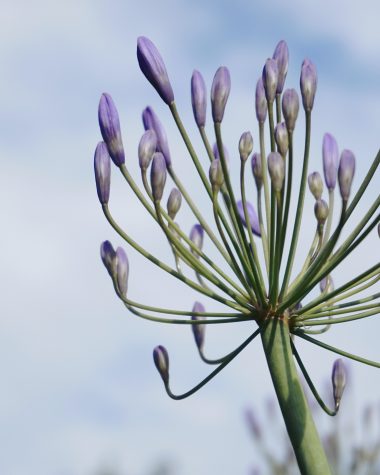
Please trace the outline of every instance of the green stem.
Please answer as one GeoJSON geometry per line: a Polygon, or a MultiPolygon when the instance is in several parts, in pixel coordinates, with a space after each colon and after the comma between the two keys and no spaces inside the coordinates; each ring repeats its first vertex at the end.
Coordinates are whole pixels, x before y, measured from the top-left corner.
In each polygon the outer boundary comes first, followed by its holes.
{"type": "Polygon", "coordinates": [[[293,358],[288,325],[284,320],[276,319],[271,319],[263,326],[261,334],[263,347],[272,379],[289,437],[293,447],[300,471],[304,475],[327,475],[331,473],[324,450],[319,437],[305,396],[299,378],[293,358]]]}

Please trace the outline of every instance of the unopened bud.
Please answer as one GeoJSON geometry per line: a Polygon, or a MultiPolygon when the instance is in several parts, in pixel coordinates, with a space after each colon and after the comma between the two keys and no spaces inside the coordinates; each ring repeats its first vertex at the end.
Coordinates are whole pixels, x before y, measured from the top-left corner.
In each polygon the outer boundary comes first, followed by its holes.
{"type": "Polygon", "coordinates": [[[226,105],[229,95],[231,87],[231,83],[229,70],[223,66],[217,70],[213,80],[211,91],[212,114],[214,123],[220,123],[222,122],[226,105]]]}
{"type": "Polygon", "coordinates": [[[287,128],[284,122],[277,124],[275,128],[275,140],[279,151],[282,156],[285,157],[287,153],[289,146],[289,138],[287,128]]]}
{"type": "MultiPolygon", "coordinates": [[[[215,142],[213,146],[213,154],[215,158],[216,159],[220,159],[220,156],[218,146],[216,142],[215,142]]],[[[229,165],[229,154],[228,150],[224,144],[223,145],[223,151],[224,157],[226,161],[226,164],[229,165]]]]}
{"type": "Polygon", "coordinates": [[[327,275],[327,276],[323,278],[320,282],[320,289],[321,293],[327,294],[334,291],[334,283],[333,279],[331,275],[327,275]]]}
{"type": "Polygon", "coordinates": [[[125,296],[127,293],[128,288],[129,266],[129,262],[126,254],[123,248],[118,247],[116,251],[116,278],[117,284],[121,294],[125,296]]]}
{"type": "Polygon", "coordinates": [[[156,151],[157,145],[157,138],[156,134],[153,129],[148,129],[142,136],[139,143],[138,149],[139,165],[142,170],[146,170],[149,166],[152,159],[153,155],[156,151]]]}
{"type": "Polygon", "coordinates": [[[178,189],[177,188],[173,188],[170,193],[167,203],[167,209],[169,217],[174,220],[174,219],[180,208],[182,200],[182,195],[178,189]]]}
{"type": "Polygon", "coordinates": [[[161,345],[154,347],[153,353],[153,357],[155,365],[165,385],[169,384],[169,358],[168,353],[165,347],[161,345]]]}
{"type": "Polygon", "coordinates": [[[308,59],[305,59],[302,64],[301,71],[300,81],[301,93],[304,107],[305,111],[311,111],[313,107],[316,92],[317,84],[317,74],[315,65],[308,59]]]}
{"type": "MultiPolygon", "coordinates": [[[[258,217],[253,205],[250,202],[246,201],[247,215],[248,213],[249,222],[252,232],[256,235],[260,237],[261,233],[259,221],[258,217]]],[[[240,219],[243,224],[247,229],[248,225],[245,218],[243,203],[241,200],[237,202],[237,208],[240,219]]]]}
{"type": "Polygon", "coordinates": [[[281,155],[277,152],[271,152],[268,157],[268,168],[274,190],[279,193],[282,189],[285,177],[285,166],[284,161],[281,155]]]}
{"type": "Polygon", "coordinates": [[[114,277],[116,274],[116,253],[110,241],[106,240],[101,244],[100,249],[101,258],[103,263],[111,277],[114,277]]]}
{"type": "MultiPolygon", "coordinates": [[[[204,232],[203,227],[199,224],[195,224],[192,228],[190,232],[189,239],[192,241],[196,248],[197,248],[202,251],[203,246],[204,232]]],[[[198,255],[196,252],[191,249],[191,250],[197,257],[198,255]]]]}
{"type": "Polygon", "coordinates": [[[152,164],[151,169],[151,184],[152,194],[155,201],[160,201],[162,197],[165,185],[167,172],[165,159],[162,153],[156,152],[153,156],[152,164]]]}
{"type": "Polygon", "coordinates": [[[324,225],[326,221],[328,216],[329,210],[328,206],[325,200],[321,199],[317,199],[315,203],[314,210],[315,216],[317,220],[319,225],[324,225]]]}
{"type": "Polygon", "coordinates": [[[143,123],[145,130],[151,129],[155,132],[157,140],[156,150],[162,153],[165,159],[168,168],[171,164],[171,157],[166,134],[165,130],[162,124],[152,107],[148,106],[144,110],[142,114],[143,123]]]}
{"type": "Polygon", "coordinates": [[[273,103],[275,98],[277,89],[278,81],[278,70],[277,61],[272,58],[268,58],[264,66],[262,76],[263,84],[265,91],[266,98],[269,103],[273,103]]]}
{"type": "Polygon", "coordinates": [[[333,190],[336,185],[337,174],[339,159],[339,155],[338,146],[336,141],[334,137],[330,134],[326,133],[323,138],[322,152],[323,160],[323,165],[325,181],[326,185],[329,190],[333,190]]]}
{"type": "Polygon", "coordinates": [[[97,192],[99,200],[101,204],[107,204],[109,200],[110,191],[111,169],[111,161],[107,147],[104,142],[99,142],[96,148],[94,158],[94,168],[96,184],[97,192]]]}
{"type": "Polygon", "coordinates": [[[294,131],[296,121],[298,116],[299,108],[299,100],[298,95],[295,89],[287,89],[284,93],[282,99],[282,109],[286,125],[289,132],[294,131]]]}
{"type": "Polygon", "coordinates": [[[174,100],[174,94],[170,83],[165,65],[162,58],[155,45],[147,38],[142,36],[137,39],[137,56],[139,65],[141,70],[147,79],[152,85],[166,104],[170,105],[174,100]]]}
{"type": "Polygon", "coordinates": [[[210,163],[209,174],[210,182],[212,186],[215,190],[219,190],[222,185],[223,185],[224,181],[224,176],[222,166],[220,160],[221,159],[215,159],[210,163]]]}
{"type": "Polygon", "coordinates": [[[250,132],[248,131],[242,134],[239,141],[239,151],[240,157],[242,161],[246,161],[251,153],[253,149],[253,138],[250,132]]]}
{"type": "Polygon", "coordinates": [[[332,375],[333,395],[335,403],[335,409],[338,410],[341,400],[346,384],[346,371],[344,363],[342,359],[337,359],[333,365],[332,375]]]}
{"type": "Polygon", "coordinates": [[[339,183],[340,191],[343,201],[347,201],[349,197],[352,183],[355,171],[355,157],[351,150],[343,150],[341,154],[338,172],[338,179],[339,183]]]}
{"type": "MultiPolygon", "coordinates": [[[[202,351],[204,345],[205,333],[206,326],[203,324],[193,324],[192,329],[195,341],[197,346],[200,351],[202,351]]],[[[205,308],[201,302],[195,302],[191,313],[205,313],[205,308]]],[[[204,319],[204,317],[192,314],[192,320],[197,321],[204,319]]]]}
{"type": "Polygon", "coordinates": [[[321,198],[323,190],[323,182],[319,172],[312,172],[308,177],[308,183],[310,191],[313,195],[316,200],[318,200],[321,198]]]}
{"type": "Polygon", "coordinates": [[[98,110],[98,119],[101,132],[103,139],[106,144],[111,157],[116,166],[120,166],[125,163],[125,157],[120,127],[119,115],[111,96],[107,93],[103,93],[100,99],[98,110]]]}
{"type": "Polygon", "coordinates": [[[195,121],[198,127],[204,127],[206,120],[206,110],[207,106],[206,87],[205,82],[200,72],[196,70],[194,70],[191,80],[191,95],[193,112],[195,121]]]}
{"type": "Polygon", "coordinates": [[[256,184],[258,190],[260,190],[263,182],[263,174],[261,158],[261,154],[259,153],[254,153],[252,156],[251,162],[252,172],[254,176],[256,184]]]}
{"type": "Polygon", "coordinates": [[[277,94],[281,94],[283,90],[286,77],[288,69],[289,57],[289,52],[287,44],[283,39],[277,45],[274,52],[273,57],[277,62],[278,70],[278,76],[277,91],[276,89],[277,94]]]}
{"type": "Polygon", "coordinates": [[[257,82],[255,97],[255,103],[256,115],[258,122],[262,124],[265,122],[267,114],[267,103],[266,99],[264,86],[262,77],[261,76],[257,82]]]}

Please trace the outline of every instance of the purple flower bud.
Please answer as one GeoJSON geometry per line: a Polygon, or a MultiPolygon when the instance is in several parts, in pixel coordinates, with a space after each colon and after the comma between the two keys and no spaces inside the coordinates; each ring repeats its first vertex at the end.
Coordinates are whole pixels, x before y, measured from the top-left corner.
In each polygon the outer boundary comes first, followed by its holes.
{"type": "Polygon", "coordinates": [[[207,106],[206,87],[204,80],[200,72],[196,70],[194,70],[191,80],[191,91],[192,105],[194,117],[196,123],[198,127],[204,127],[206,120],[206,110],[207,106]]]}
{"type": "Polygon", "coordinates": [[[147,38],[140,36],[137,41],[137,56],[139,65],[142,72],[155,89],[166,104],[170,105],[174,100],[174,96],[165,65],[161,56],[154,44],[147,38]]]}
{"type": "Polygon", "coordinates": [[[221,159],[215,159],[211,162],[210,166],[209,173],[210,182],[213,188],[217,190],[219,190],[222,185],[223,185],[224,181],[224,176],[222,166],[220,160],[221,159]]]}
{"type": "MultiPolygon", "coordinates": [[[[253,205],[250,202],[246,201],[246,204],[248,216],[251,227],[252,232],[256,235],[260,237],[261,236],[261,232],[258,217],[253,205]]],[[[244,209],[242,201],[241,200],[237,202],[237,208],[239,215],[240,218],[244,226],[247,227],[247,223],[245,217],[244,209]]]]}
{"type": "Polygon", "coordinates": [[[165,347],[161,345],[154,347],[153,353],[153,357],[155,365],[165,385],[167,385],[169,381],[169,358],[168,353],[165,347]]]}
{"type": "Polygon", "coordinates": [[[260,77],[256,85],[255,101],[256,115],[257,119],[259,123],[264,123],[266,119],[267,113],[267,103],[266,99],[264,86],[262,77],[260,77]]]}
{"type": "Polygon", "coordinates": [[[177,188],[173,188],[170,193],[167,203],[167,208],[168,214],[173,221],[175,217],[179,210],[181,206],[182,198],[182,196],[180,192],[177,188]]]}
{"type": "Polygon", "coordinates": [[[116,251],[116,276],[117,284],[121,294],[125,296],[127,293],[128,287],[129,265],[128,259],[126,254],[123,248],[118,247],[116,251]]]}
{"type": "MultiPolygon", "coordinates": [[[[220,159],[219,150],[217,144],[218,143],[214,143],[213,148],[213,154],[215,158],[216,159],[220,159]]],[[[225,160],[226,158],[227,166],[229,163],[229,153],[227,148],[223,144],[223,149],[225,160]]]]}
{"type": "Polygon", "coordinates": [[[144,109],[142,116],[143,123],[145,130],[151,129],[155,132],[157,139],[157,151],[162,153],[165,159],[168,168],[171,164],[171,158],[167,138],[165,130],[161,122],[158,117],[150,106],[149,106],[144,109]]]}
{"type": "Polygon", "coordinates": [[[352,183],[355,171],[355,157],[351,150],[343,150],[341,154],[338,172],[338,180],[341,194],[343,201],[347,201],[349,197],[352,183]]]}
{"type": "Polygon", "coordinates": [[[289,52],[287,44],[283,39],[277,45],[274,52],[273,57],[277,62],[278,70],[278,80],[276,93],[281,94],[283,90],[286,77],[288,69],[289,57],[289,52]]]}
{"type": "Polygon", "coordinates": [[[107,204],[109,200],[110,190],[111,168],[111,161],[106,144],[103,142],[99,142],[96,148],[94,158],[94,168],[96,184],[97,191],[100,203],[103,204],[107,204]]]}
{"type": "Polygon", "coordinates": [[[319,225],[323,225],[326,221],[328,216],[329,210],[328,206],[325,200],[321,199],[317,199],[315,203],[314,210],[315,216],[317,220],[319,225]]]}
{"type": "Polygon", "coordinates": [[[149,166],[153,156],[156,150],[157,144],[157,138],[155,133],[153,129],[148,129],[142,136],[139,143],[138,149],[139,165],[142,170],[146,170],[149,166]]]}
{"type": "Polygon", "coordinates": [[[311,111],[313,107],[314,101],[317,85],[317,74],[315,65],[308,59],[305,59],[302,64],[301,70],[300,83],[301,93],[303,102],[303,106],[306,111],[311,111]]]}
{"type": "MultiPolygon", "coordinates": [[[[190,232],[189,238],[193,243],[199,250],[202,250],[203,246],[204,232],[203,227],[199,224],[195,224],[192,228],[190,232]]],[[[192,250],[193,253],[197,256],[199,255],[192,250]]]]}
{"type": "Polygon", "coordinates": [[[284,157],[286,156],[289,146],[289,140],[287,128],[284,122],[277,124],[275,128],[275,138],[278,149],[281,155],[284,157]]]}
{"type": "Polygon", "coordinates": [[[222,122],[226,105],[229,95],[231,87],[231,83],[229,70],[223,66],[216,71],[213,81],[212,85],[211,92],[212,114],[214,123],[220,123],[222,122]]]}
{"type": "Polygon", "coordinates": [[[116,272],[116,253],[110,241],[106,240],[101,244],[100,251],[102,261],[107,270],[111,277],[115,276],[116,272]]]}
{"type": "Polygon", "coordinates": [[[282,99],[282,109],[286,125],[289,132],[294,131],[296,121],[298,116],[299,108],[299,100],[298,95],[295,89],[287,89],[284,93],[282,99]]]}
{"type": "Polygon", "coordinates": [[[160,201],[162,197],[166,180],[167,171],[166,164],[164,157],[161,152],[156,152],[153,156],[152,164],[151,169],[151,182],[152,194],[155,201],[160,201]]]}
{"type": "Polygon", "coordinates": [[[277,60],[270,58],[268,58],[264,66],[262,76],[263,84],[265,91],[266,98],[269,103],[273,103],[274,99],[275,99],[278,82],[278,71],[277,60]]]}
{"type": "Polygon", "coordinates": [[[249,132],[244,132],[241,136],[239,142],[239,151],[240,157],[242,161],[246,161],[251,153],[253,149],[253,138],[250,132],[248,131],[249,132]]]}
{"type": "MultiPolygon", "coordinates": [[[[204,343],[206,326],[203,324],[194,324],[193,326],[192,324],[192,329],[195,341],[197,346],[200,351],[203,349],[204,343]]],[[[198,302],[195,302],[193,306],[192,312],[195,313],[201,313],[205,312],[205,308],[202,303],[198,302]]],[[[194,315],[191,316],[192,320],[197,321],[205,319],[203,318],[205,317],[194,315]]]]}
{"type": "Polygon", "coordinates": [[[251,162],[252,172],[254,176],[257,188],[259,190],[261,189],[263,177],[263,172],[262,168],[261,155],[260,153],[254,153],[252,157],[251,162]]]}
{"type": "Polygon", "coordinates": [[[323,182],[319,172],[312,172],[308,177],[308,183],[310,191],[313,195],[316,200],[318,200],[321,198],[323,190],[323,182]]]}
{"type": "Polygon", "coordinates": [[[116,166],[120,166],[125,163],[125,157],[120,127],[119,115],[111,96],[107,93],[103,93],[100,99],[98,110],[98,119],[101,132],[103,139],[106,144],[111,157],[116,166]]]}
{"type": "Polygon", "coordinates": [[[346,371],[344,363],[342,359],[338,359],[333,363],[332,375],[333,395],[335,403],[336,410],[339,408],[341,399],[346,385],[346,371]]]}
{"type": "Polygon", "coordinates": [[[285,166],[284,161],[281,155],[277,152],[271,152],[268,156],[267,163],[268,161],[268,168],[272,183],[275,191],[279,193],[282,189],[285,177],[285,166]]]}
{"type": "Polygon", "coordinates": [[[334,291],[334,283],[333,279],[331,275],[327,275],[327,276],[323,278],[320,282],[320,289],[321,293],[325,293],[326,294],[331,292],[334,291]]]}
{"type": "Polygon", "coordinates": [[[338,146],[336,141],[334,137],[330,134],[326,133],[323,138],[322,152],[323,160],[323,165],[325,181],[326,185],[329,190],[333,190],[336,185],[337,173],[339,161],[339,155],[338,146]]]}

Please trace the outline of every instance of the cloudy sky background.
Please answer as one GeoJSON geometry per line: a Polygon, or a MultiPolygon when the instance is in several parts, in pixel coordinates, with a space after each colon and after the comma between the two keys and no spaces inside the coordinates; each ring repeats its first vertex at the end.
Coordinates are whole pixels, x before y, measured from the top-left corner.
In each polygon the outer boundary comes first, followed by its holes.
{"type": "MultiPolygon", "coordinates": [[[[209,217],[211,212],[167,109],[140,73],[135,55],[136,37],[146,35],[156,43],[166,62],[181,113],[198,149],[202,150],[192,121],[189,82],[194,67],[202,71],[209,87],[216,69],[222,64],[231,68],[232,88],[224,125],[226,143],[231,152],[231,169],[236,158],[236,145],[241,132],[250,128],[257,142],[257,129],[254,117],[254,88],[264,62],[281,38],[288,41],[291,56],[287,86],[298,87],[300,63],[308,55],[317,65],[319,80],[313,123],[311,169],[321,169],[321,138],[327,130],[335,135],[341,148],[351,148],[357,156],[357,185],[379,149],[380,55],[379,5],[375,0],[349,4],[337,1],[304,2],[194,1],[40,1],[2,0],[0,22],[0,193],[2,216],[0,281],[2,292],[0,343],[0,372],[2,383],[0,394],[0,472],[9,475],[88,475],[101,466],[116,466],[123,474],[144,475],[160,461],[171,460],[178,475],[245,474],[256,458],[243,419],[244,407],[259,407],[272,392],[259,341],[253,344],[211,383],[190,399],[176,403],[167,397],[152,362],[151,351],[159,342],[169,348],[173,392],[183,392],[199,381],[209,371],[198,360],[190,328],[157,325],[132,318],[117,299],[99,257],[99,243],[106,238],[119,245],[123,244],[103,218],[97,199],[93,175],[93,151],[100,138],[97,123],[97,106],[101,92],[110,92],[119,108],[128,166],[138,182],[137,145],[142,132],[141,111],[148,104],[153,106],[166,126],[175,167],[209,217]]],[[[191,307],[197,294],[164,276],[130,251],[130,296],[135,300],[183,308],[191,307]]],[[[164,259],[172,258],[163,239],[113,168],[111,210],[133,237],[164,259]]],[[[375,319],[333,328],[324,340],[369,358],[379,359],[378,344],[379,324],[375,319]]],[[[379,371],[353,363],[353,411],[379,398],[379,371]]],[[[249,327],[208,328],[209,355],[220,356],[241,342],[249,327]]],[[[335,277],[336,284],[379,259],[378,239],[373,234],[366,245],[335,277]]],[[[300,349],[318,385],[329,377],[334,356],[300,343],[300,349]]],[[[307,247],[313,234],[312,200],[308,199],[302,243],[307,247]]],[[[304,120],[300,117],[296,139],[301,162],[304,120]]],[[[178,221],[187,232],[194,222],[185,209],[178,221]]],[[[360,212],[378,195],[378,175],[360,212]]]]}

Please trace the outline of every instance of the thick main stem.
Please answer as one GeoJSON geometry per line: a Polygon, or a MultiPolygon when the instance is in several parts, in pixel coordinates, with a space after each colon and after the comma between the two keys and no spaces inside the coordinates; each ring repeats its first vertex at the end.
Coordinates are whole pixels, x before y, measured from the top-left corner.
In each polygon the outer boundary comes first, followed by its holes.
{"type": "Polygon", "coordinates": [[[274,386],[288,433],[302,475],[330,475],[331,472],[305,396],[297,372],[291,349],[289,328],[285,321],[274,317],[264,324],[261,334],[263,346],[274,386]]]}

